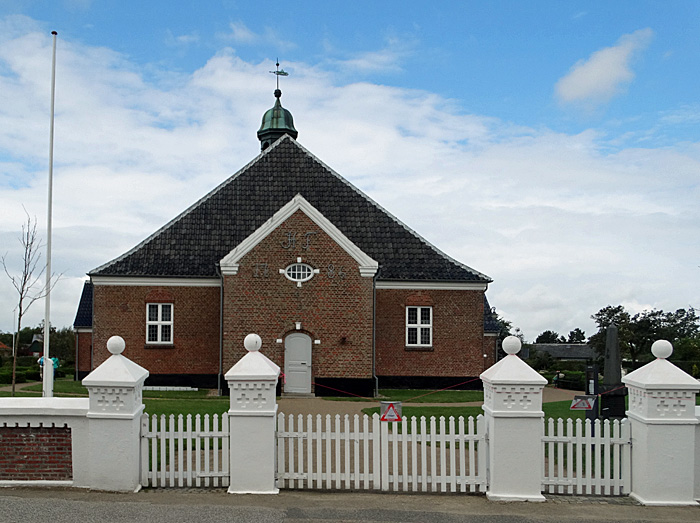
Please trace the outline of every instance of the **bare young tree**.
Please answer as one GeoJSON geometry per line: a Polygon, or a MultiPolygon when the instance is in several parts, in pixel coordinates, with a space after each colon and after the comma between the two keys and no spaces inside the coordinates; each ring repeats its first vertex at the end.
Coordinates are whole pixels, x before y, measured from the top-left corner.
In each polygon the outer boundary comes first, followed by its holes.
{"type": "MultiPolygon", "coordinates": [[[[15,396],[16,371],[19,337],[21,330],[22,319],[24,315],[34,302],[45,297],[47,293],[47,286],[39,282],[47,266],[39,264],[41,257],[40,249],[44,246],[37,235],[36,218],[32,219],[25,209],[27,216],[27,222],[22,225],[22,233],[19,239],[23,249],[23,259],[20,274],[16,276],[8,269],[7,260],[7,254],[2,256],[1,261],[5,272],[11,281],[18,295],[17,312],[17,333],[14,344],[13,351],[12,384],[12,396],[15,396]]],[[[56,281],[52,281],[51,286],[55,285],[56,281]]]]}

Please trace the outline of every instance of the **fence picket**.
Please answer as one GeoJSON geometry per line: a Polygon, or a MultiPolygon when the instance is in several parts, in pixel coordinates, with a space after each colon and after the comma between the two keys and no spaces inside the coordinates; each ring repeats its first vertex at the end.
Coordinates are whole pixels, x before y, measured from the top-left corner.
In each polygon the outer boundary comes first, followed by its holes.
{"type": "Polygon", "coordinates": [[[428,491],[428,469],[427,465],[428,443],[427,439],[428,435],[426,427],[426,417],[420,417],[420,430],[421,452],[421,491],[428,491]]]}
{"type": "Polygon", "coordinates": [[[369,455],[369,418],[367,415],[363,415],[362,420],[362,428],[363,426],[362,434],[363,456],[363,482],[362,484],[364,489],[369,490],[370,488],[370,480],[369,455]]]}
{"type": "Polygon", "coordinates": [[[304,433],[306,436],[306,455],[307,459],[306,476],[306,488],[312,488],[313,458],[313,443],[312,420],[312,415],[308,413],[306,420],[306,425],[304,429],[304,433]]]}
{"type": "MultiPolygon", "coordinates": [[[[140,443],[141,462],[140,473],[141,480],[140,481],[142,485],[147,487],[151,485],[149,478],[149,467],[150,463],[149,454],[148,440],[146,437],[142,437],[140,443]]],[[[144,413],[141,416],[141,434],[148,434],[148,414],[144,413]]]]}
{"type": "Polygon", "coordinates": [[[160,420],[159,430],[160,436],[160,486],[165,487],[167,486],[166,477],[166,471],[167,465],[166,461],[167,457],[166,446],[167,441],[166,436],[166,415],[161,415],[160,420]]]}
{"type": "MultiPolygon", "coordinates": [[[[198,436],[195,439],[195,467],[194,474],[196,479],[195,484],[196,487],[202,487],[201,474],[202,470],[201,465],[201,440],[198,436]]],[[[197,414],[195,417],[195,430],[196,434],[201,434],[201,415],[197,414]]]]}
{"type": "Polygon", "coordinates": [[[419,490],[418,479],[418,446],[419,434],[417,428],[417,418],[413,415],[410,420],[412,438],[411,439],[411,488],[413,492],[417,492],[419,490]]]}
{"type": "Polygon", "coordinates": [[[437,492],[437,485],[436,481],[437,477],[437,441],[436,418],[433,416],[430,417],[430,460],[431,462],[429,483],[431,492],[437,492]]]}
{"type": "MultiPolygon", "coordinates": [[[[463,475],[474,478],[477,464],[476,461],[476,442],[474,439],[470,438],[467,445],[468,453],[468,465],[469,467],[467,475],[463,471],[463,475]]],[[[474,418],[470,416],[467,421],[468,432],[470,435],[474,434],[474,418]]],[[[472,483],[469,487],[470,492],[476,492],[476,485],[472,483]]],[[[483,453],[483,449],[480,448],[480,453],[483,453]]],[[[464,455],[462,461],[464,468],[464,455]]],[[[462,424],[465,422],[462,419],[462,424]]]]}
{"type": "Polygon", "coordinates": [[[457,489],[456,459],[456,454],[458,450],[456,444],[457,440],[455,437],[455,420],[453,416],[449,416],[449,420],[448,447],[444,450],[443,454],[447,452],[449,447],[450,461],[450,483],[451,493],[456,493],[457,489]]]}
{"type": "MultiPolygon", "coordinates": [[[[447,492],[446,473],[446,456],[445,423],[445,419],[442,415],[439,419],[439,428],[438,439],[440,451],[440,470],[438,476],[433,476],[436,481],[440,483],[440,492],[447,492]]],[[[436,483],[435,487],[437,487],[436,483]]]]}
{"type": "Polygon", "coordinates": [[[575,487],[573,479],[574,449],[574,444],[573,440],[574,436],[574,425],[572,419],[568,417],[566,426],[567,448],[567,461],[569,465],[569,468],[567,472],[567,486],[564,493],[573,494],[575,487]]]}
{"type": "Polygon", "coordinates": [[[187,487],[192,487],[193,481],[193,475],[192,471],[193,467],[192,447],[193,443],[192,424],[192,415],[188,413],[186,420],[186,432],[185,439],[187,452],[186,455],[186,481],[187,487]]]}
{"type": "Polygon", "coordinates": [[[344,462],[343,480],[343,484],[345,489],[351,489],[350,461],[350,430],[349,415],[346,414],[343,419],[343,443],[345,451],[344,462]]]}
{"type": "Polygon", "coordinates": [[[409,440],[408,421],[404,415],[401,422],[396,425],[401,427],[401,452],[402,466],[401,470],[402,488],[403,491],[408,491],[409,484],[408,463],[408,438],[409,440]]]}

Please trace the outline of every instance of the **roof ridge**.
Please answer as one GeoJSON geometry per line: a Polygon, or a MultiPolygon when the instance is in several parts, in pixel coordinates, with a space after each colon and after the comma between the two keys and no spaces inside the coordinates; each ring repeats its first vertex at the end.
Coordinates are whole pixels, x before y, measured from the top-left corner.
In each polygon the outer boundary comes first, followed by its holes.
{"type": "MultiPolygon", "coordinates": [[[[337,178],[366,200],[384,213],[423,243],[429,247],[448,261],[490,282],[494,281],[490,277],[462,263],[448,255],[403,222],[361,190],[325,163],[293,138],[288,138],[294,143],[310,157],[321,165],[337,178]]],[[[278,142],[285,137],[283,136],[278,142]]]]}
{"type": "Polygon", "coordinates": [[[258,161],[272,150],[278,146],[287,135],[283,135],[271,145],[256,156],[239,170],[228,177],[218,185],[195,202],[136,245],[121,255],[99,266],[88,273],[90,275],[95,274],[121,261],[138,250],[157,237],[163,232],[193,211],[239,177],[258,161]]]}

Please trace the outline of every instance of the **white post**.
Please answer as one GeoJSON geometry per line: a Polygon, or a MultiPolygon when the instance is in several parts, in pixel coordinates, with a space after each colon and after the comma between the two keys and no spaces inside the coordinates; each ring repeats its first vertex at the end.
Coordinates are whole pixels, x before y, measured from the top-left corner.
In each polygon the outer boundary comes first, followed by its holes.
{"type": "Polygon", "coordinates": [[[107,343],[107,347],[112,355],[81,382],[89,391],[89,407],[87,415],[89,420],[88,459],[90,464],[89,487],[96,490],[127,491],[137,492],[141,488],[139,471],[140,463],[140,419],[144,409],[142,398],[143,383],[150,373],[121,354],[126,346],[124,340],[118,336],[112,336],[107,343]]]}
{"type": "Polygon", "coordinates": [[[629,409],[626,413],[630,421],[632,446],[631,451],[632,483],[630,496],[647,505],[697,505],[694,499],[695,437],[698,420],[695,415],[695,395],[700,389],[700,382],[666,360],[673,352],[672,344],[665,340],[658,340],[652,346],[652,352],[658,359],[629,374],[622,379],[629,389],[629,409]]]}
{"type": "Polygon", "coordinates": [[[50,132],[49,161],[48,196],[47,221],[46,266],[45,270],[46,274],[45,301],[44,335],[43,344],[43,383],[42,392],[44,397],[53,397],[54,377],[54,372],[53,365],[50,359],[50,300],[52,271],[51,264],[52,242],[52,201],[53,165],[54,120],[55,82],[56,62],[56,40],[57,32],[52,30],[53,40],[52,65],[50,132]]]}
{"type": "Polygon", "coordinates": [[[230,452],[230,480],[229,493],[244,494],[275,494],[279,492],[275,483],[276,427],[276,386],[281,369],[259,351],[262,344],[261,338],[256,334],[249,334],[244,341],[244,346],[249,352],[224,375],[230,390],[229,430],[230,452]]]}
{"type": "Polygon", "coordinates": [[[520,340],[512,335],[503,340],[503,349],[508,355],[480,375],[484,385],[484,409],[488,443],[489,484],[486,495],[489,500],[504,501],[528,501],[543,502],[541,469],[544,458],[542,438],[544,434],[542,403],[542,391],[547,381],[517,356],[521,346],[520,340]]]}

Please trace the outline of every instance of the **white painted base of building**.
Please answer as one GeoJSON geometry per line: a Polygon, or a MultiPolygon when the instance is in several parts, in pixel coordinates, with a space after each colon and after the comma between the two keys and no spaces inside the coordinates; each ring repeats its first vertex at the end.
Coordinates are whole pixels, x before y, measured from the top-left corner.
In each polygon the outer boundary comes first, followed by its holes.
{"type": "Polygon", "coordinates": [[[39,487],[43,488],[58,487],[64,488],[65,487],[74,487],[74,482],[70,480],[59,481],[41,480],[12,481],[11,481],[4,480],[0,482],[0,488],[4,487],[8,488],[17,487],[39,487]]]}
{"type": "Polygon", "coordinates": [[[696,506],[700,505],[697,501],[690,501],[686,502],[680,501],[675,502],[673,501],[654,501],[646,500],[640,496],[634,493],[630,493],[629,497],[637,501],[641,504],[647,506],[696,506]]]}
{"type": "Polygon", "coordinates": [[[272,490],[268,491],[252,491],[236,490],[232,490],[230,487],[227,492],[230,494],[263,494],[261,495],[279,494],[279,489],[276,488],[272,490]]]}
{"type": "Polygon", "coordinates": [[[529,496],[507,495],[494,494],[487,491],[486,496],[489,501],[514,502],[545,502],[546,498],[542,495],[538,496],[529,496]]]}

